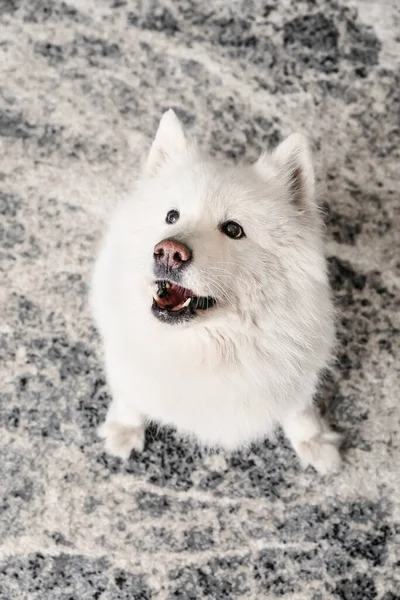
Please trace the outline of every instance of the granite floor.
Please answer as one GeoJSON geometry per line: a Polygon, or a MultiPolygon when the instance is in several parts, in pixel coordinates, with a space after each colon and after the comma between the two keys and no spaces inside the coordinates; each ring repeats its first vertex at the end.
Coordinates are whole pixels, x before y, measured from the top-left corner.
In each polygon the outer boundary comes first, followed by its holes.
{"type": "Polygon", "coordinates": [[[400,6],[398,0],[242,0],[202,2],[193,0],[0,0],[0,241],[1,245],[0,532],[0,600],[178,599],[394,600],[400,598],[399,547],[399,344],[400,38],[400,6]],[[148,147],[162,111],[172,105],[189,128],[214,155],[225,161],[248,161],[295,129],[311,135],[320,174],[319,190],[327,222],[329,264],[338,310],[339,347],[337,364],[320,390],[320,403],[331,411],[334,423],[348,434],[343,472],[327,480],[300,468],[292,451],[281,439],[243,453],[208,455],[169,431],[148,431],[145,453],[124,463],[105,454],[95,432],[110,400],[102,368],[100,343],[87,308],[88,281],[97,244],[111,207],[133,180],[142,151],[148,147]]]}

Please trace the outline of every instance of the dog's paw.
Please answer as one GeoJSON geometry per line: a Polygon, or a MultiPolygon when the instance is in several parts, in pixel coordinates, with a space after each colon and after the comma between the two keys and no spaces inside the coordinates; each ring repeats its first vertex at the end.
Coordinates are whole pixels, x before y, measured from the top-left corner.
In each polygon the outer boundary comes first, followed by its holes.
{"type": "Polygon", "coordinates": [[[325,475],[337,472],[340,468],[341,464],[340,448],[342,441],[342,436],[336,432],[330,431],[324,431],[309,440],[300,442],[297,449],[299,457],[304,467],[310,465],[314,467],[321,475],[325,475]]]}
{"type": "Polygon", "coordinates": [[[144,427],[129,427],[113,421],[107,421],[98,428],[98,435],[105,440],[105,448],[108,453],[123,459],[128,459],[132,450],[134,450],[139,453],[143,451],[144,445],[144,427]]]}

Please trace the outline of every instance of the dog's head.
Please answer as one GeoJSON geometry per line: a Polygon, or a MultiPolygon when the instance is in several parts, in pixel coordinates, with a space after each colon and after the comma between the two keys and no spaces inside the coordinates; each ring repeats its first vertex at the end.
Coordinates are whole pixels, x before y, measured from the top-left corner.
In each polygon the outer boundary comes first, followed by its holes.
{"type": "Polygon", "coordinates": [[[152,287],[147,300],[155,318],[167,324],[185,324],[223,317],[224,313],[235,313],[241,318],[256,320],[261,310],[283,302],[290,308],[307,279],[318,277],[324,270],[320,254],[320,223],[314,199],[314,177],[311,157],[306,139],[300,134],[292,135],[270,154],[263,154],[255,164],[245,167],[226,167],[201,154],[196,145],[187,138],[175,113],[171,110],[163,115],[142,175],[137,186],[135,201],[130,206],[129,220],[134,248],[134,263],[144,268],[140,270],[152,287]]]}

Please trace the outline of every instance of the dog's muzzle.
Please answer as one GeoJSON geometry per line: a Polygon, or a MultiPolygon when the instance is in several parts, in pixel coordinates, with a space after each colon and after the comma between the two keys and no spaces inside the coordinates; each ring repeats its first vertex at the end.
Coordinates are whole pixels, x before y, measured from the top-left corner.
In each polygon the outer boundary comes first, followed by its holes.
{"type": "Polygon", "coordinates": [[[153,297],[152,311],[155,316],[162,321],[170,323],[176,323],[188,321],[197,316],[200,311],[205,311],[210,309],[216,304],[216,300],[212,297],[196,296],[192,291],[177,284],[169,280],[159,280],[155,282],[153,297]]]}

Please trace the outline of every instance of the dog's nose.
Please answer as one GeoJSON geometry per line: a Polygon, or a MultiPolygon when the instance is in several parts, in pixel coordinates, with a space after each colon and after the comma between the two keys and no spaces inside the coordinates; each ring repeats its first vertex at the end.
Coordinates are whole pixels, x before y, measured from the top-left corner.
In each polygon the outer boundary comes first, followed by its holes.
{"type": "Polygon", "coordinates": [[[192,253],[190,249],[183,244],[172,239],[165,239],[157,244],[154,249],[154,259],[156,263],[174,269],[179,269],[186,265],[192,259],[192,253]]]}

